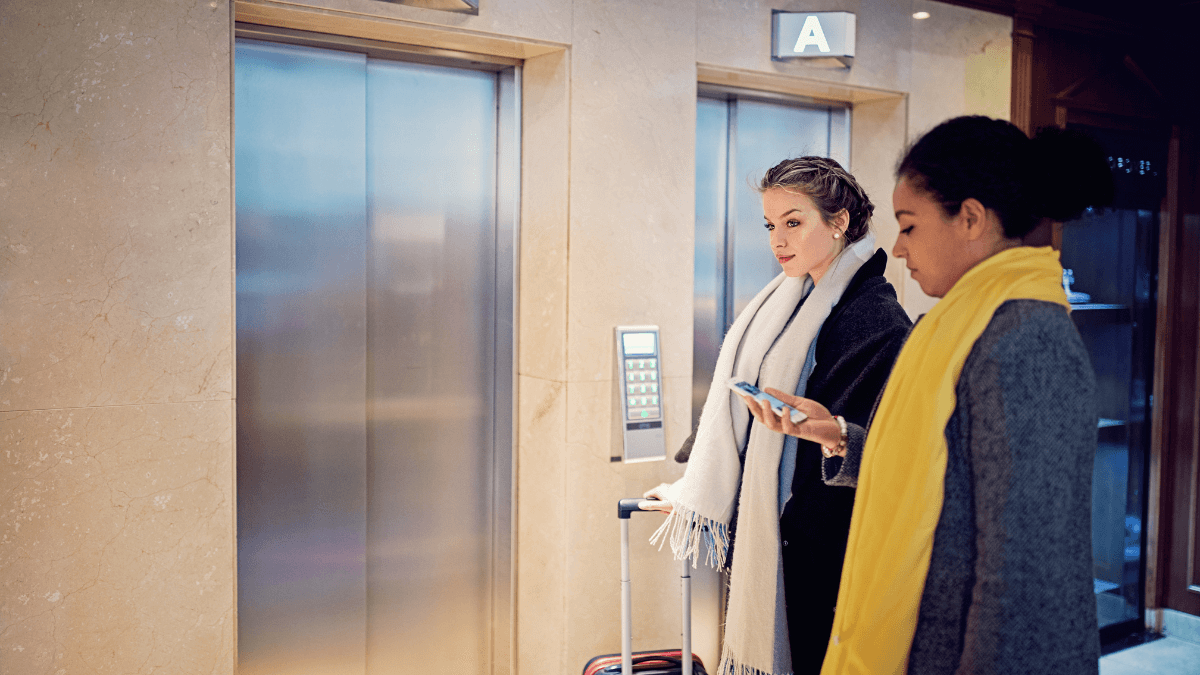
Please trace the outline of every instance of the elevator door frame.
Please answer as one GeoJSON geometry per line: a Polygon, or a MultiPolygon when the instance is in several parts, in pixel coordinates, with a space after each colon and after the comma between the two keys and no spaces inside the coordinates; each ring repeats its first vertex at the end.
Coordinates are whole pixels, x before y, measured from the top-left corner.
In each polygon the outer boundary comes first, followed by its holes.
{"type": "MultiPolygon", "coordinates": [[[[246,39],[359,53],[375,58],[497,73],[497,89],[495,305],[495,327],[492,428],[492,537],[489,560],[490,629],[487,648],[490,655],[490,675],[508,675],[515,671],[515,524],[514,520],[517,380],[516,345],[519,311],[521,92],[521,60],[517,59],[305,31],[235,21],[233,39],[246,39]]],[[[236,191],[232,199],[235,231],[230,235],[236,243],[236,191]]],[[[236,166],[232,166],[232,189],[236,190],[236,166]]],[[[234,51],[231,47],[231,73],[235,73],[234,51]]]]}

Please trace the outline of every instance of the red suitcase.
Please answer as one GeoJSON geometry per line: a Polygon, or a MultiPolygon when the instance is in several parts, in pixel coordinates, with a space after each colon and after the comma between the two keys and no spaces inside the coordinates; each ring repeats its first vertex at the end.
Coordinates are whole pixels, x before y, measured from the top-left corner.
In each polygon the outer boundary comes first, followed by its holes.
{"type": "Polygon", "coordinates": [[[618,506],[621,533],[622,653],[599,656],[590,659],[584,667],[582,675],[707,675],[702,660],[693,653],[690,661],[683,659],[682,654],[691,653],[691,594],[689,560],[681,561],[681,581],[683,618],[682,649],[647,651],[631,653],[632,633],[628,521],[633,512],[642,510],[637,505],[643,498],[621,499],[618,506]]]}

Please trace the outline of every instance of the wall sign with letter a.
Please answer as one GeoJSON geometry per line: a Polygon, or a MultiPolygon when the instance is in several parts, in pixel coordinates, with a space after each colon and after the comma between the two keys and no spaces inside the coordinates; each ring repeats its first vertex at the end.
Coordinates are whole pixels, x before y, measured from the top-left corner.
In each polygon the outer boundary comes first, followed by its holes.
{"type": "Polygon", "coordinates": [[[809,13],[772,11],[772,58],[777,60],[794,59],[825,59],[834,60],[849,68],[853,61],[855,48],[856,15],[848,12],[831,12],[809,13]]]}

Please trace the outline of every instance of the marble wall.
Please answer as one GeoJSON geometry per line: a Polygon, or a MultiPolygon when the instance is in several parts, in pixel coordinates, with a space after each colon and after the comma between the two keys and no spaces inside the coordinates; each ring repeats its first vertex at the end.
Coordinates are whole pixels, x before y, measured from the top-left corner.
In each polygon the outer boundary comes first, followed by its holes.
{"type": "MultiPolygon", "coordinates": [[[[723,0],[484,0],[477,16],[364,0],[108,2],[54,0],[0,9],[0,222],[0,428],[4,520],[0,527],[0,661],[5,672],[231,673],[235,670],[234,395],[231,184],[230,31],[234,12],[300,11],[312,27],[367,26],[373,36],[526,58],[523,74],[522,201],[513,671],[537,675],[576,671],[589,656],[619,650],[618,531],[612,503],[683,473],[673,461],[628,465],[609,461],[619,450],[611,329],[619,323],[657,323],[663,335],[668,449],[689,433],[696,86],[699,66],[760,75],[768,88],[833,87],[854,102],[851,163],[875,201],[880,244],[888,248],[896,235],[890,202],[894,161],[913,135],[952,115],[970,112],[1007,115],[1011,20],[924,0],[723,0]],[[769,59],[770,10],[851,10],[859,16],[858,57],[848,71],[769,59]],[[921,23],[910,15],[921,8],[933,15],[921,23]]],[[[660,517],[651,515],[633,521],[636,649],[676,644],[678,638],[677,564],[645,542],[660,517]]],[[[699,571],[696,578],[696,650],[714,668],[718,635],[716,575],[699,571]]],[[[889,273],[911,312],[927,301],[894,262],[889,273]]]]}
{"type": "Polygon", "coordinates": [[[230,151],[230,6],[225,2],[146,3],[129,1],[6,3],[0,14],[0,289],[0,510],[0,669],[7,673],[68,673],[231,672],[234,662],[233,392],[232,241],[230,151]]]}

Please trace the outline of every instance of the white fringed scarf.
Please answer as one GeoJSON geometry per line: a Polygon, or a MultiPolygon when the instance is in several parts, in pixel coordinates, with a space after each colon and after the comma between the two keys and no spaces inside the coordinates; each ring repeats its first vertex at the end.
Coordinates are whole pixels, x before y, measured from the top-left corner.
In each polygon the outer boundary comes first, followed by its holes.
{"type": "Polygon", "coordinates": [[[667,488],[666,495],[674,509],[650,541],[659,544],[668,539],[677,560],[690,556],[695,567],[702,539],[708,543],[708,562],[719,569],[724,566],[729,549],[729,525],[737,506],[737,554],[731,572],[724,641],[718,675],[789,675],[792,667],[785,607],[779,527],[780,510],[779,469],[785,436],[754,423],[745,402],[726,386],[730,376],[787,392],[794,392],[813,341],[855,274],[875,251],[874,235],[870,233],[838,255],[799,308],[805,280],[779,275],[760,291],[732,325],[723,342],[684,477],[667,488]],[[744,468],[740,459],[741,448],[746,448],[744,468]]]}

